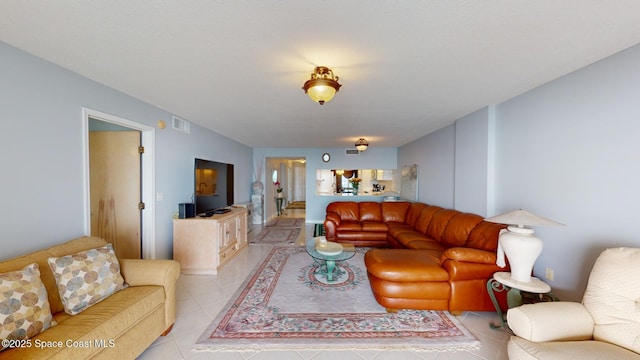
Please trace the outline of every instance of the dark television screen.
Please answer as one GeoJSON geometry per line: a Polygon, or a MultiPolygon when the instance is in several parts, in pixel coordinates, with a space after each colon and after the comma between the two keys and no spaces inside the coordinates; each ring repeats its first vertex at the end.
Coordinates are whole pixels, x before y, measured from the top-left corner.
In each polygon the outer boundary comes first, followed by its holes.
{"type": "Polygon", "coordinates": [[[194,185],[194,191],[195,213],[200,214],[213,210],[220,209],[230,206],[234,203],[234,164],[230,164],[195,158],[194,185]]]}

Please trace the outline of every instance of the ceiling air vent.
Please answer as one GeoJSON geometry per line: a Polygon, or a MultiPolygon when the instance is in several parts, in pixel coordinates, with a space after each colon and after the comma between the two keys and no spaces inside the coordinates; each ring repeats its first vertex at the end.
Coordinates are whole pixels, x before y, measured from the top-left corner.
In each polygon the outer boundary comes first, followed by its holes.
{"type": "Polygon", "coordinates": [[[345,155],[359,155],[360,153],[357,149],[353,148],[354,149],[345,149],[345,155]]]}
{"type": "Polygon", "coordinates": [[[172,127],[173,129],[187,133],[190,133],[190,123],[187,121],[183,119],[173,116],[172,123],[172,127]]]}

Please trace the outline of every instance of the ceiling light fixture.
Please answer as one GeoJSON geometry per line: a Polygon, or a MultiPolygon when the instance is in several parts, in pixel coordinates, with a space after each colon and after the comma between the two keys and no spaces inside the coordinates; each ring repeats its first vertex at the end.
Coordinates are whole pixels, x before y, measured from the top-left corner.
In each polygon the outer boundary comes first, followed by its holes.
{"type": "Polygon", "coordinates": [[[305,82],[302,88],[309,97],[314,101],[322,105],[326,102],[329,102],[342,85],[338,83],[339,77],[334,75],[332,70],[323,66],[317,66],[311,76],[311,78],[305,82]]]}
{"type": "Polygon", "coordinates": [[[355,145],[356,149],[360,152],[366,151],[369,145],[369,144],[364,138],[360,138],[356,141],[355,145]]]}

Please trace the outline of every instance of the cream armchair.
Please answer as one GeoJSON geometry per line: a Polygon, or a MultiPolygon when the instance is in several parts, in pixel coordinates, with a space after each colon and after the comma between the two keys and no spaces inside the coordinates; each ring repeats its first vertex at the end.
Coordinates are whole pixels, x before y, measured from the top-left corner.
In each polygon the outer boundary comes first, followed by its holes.
{"type": "Polygon", "coordinates": [[[552,302],[532,304],[510,309],[507,314],[507,321],[514,334],[508,344],[509,359],[640,359],[640,248],[615,248],[605,250],[597,259],[590,275],[582,303],[564,302],[552,302]]]}

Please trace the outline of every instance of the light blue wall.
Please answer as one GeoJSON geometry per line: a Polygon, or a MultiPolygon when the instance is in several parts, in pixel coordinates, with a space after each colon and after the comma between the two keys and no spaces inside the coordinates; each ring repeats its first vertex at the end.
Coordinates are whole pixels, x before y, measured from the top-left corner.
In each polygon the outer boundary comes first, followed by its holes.
{"type": "MultiPolygon", "coordinates": [[[[18,50],[0,42],[0,67],[2,74],[0,85],[0,104],[2,123],[0,134],[0,157],[3,169],[0,179],[0,197],[3,209],[0,224],[2,235],[0,239],[0,259],[4,259],[84,235],[83,214],[84,210],[83,185],[82,107],[85,107],[154,127],[160,118],[170,123],[172,114],[18,50]]],[[[192,123],[190,135],[168,129],[155,131],[156,163],[155,190],[164,194],[164,200],[156,202],[156,257],[161,258],[172,258],[172,214],[177,211],[177,203],[190,201],[193,188],[193,164],[195,156],[235,164],[235,201],[249,201],[252,149],[192,123]]]]}
{"type": "Polygon", "coordinates": [[[489,133],[494,131],[494,107],[491,105],[455,121],[455,151],[454,208],[462,211],[474,213],[485,216],[494,209],[489,209],[490,202],[488,189],[493,186],[492,179],[493,170],[490,159],[493,154],[489,154],[491,150],[489,133]]]}
{"type": "MultiPolygon", "coordinates": [[[[344,201],[345,197],[331,196],[316,196],[316,170],[321,169],[398,169],[398,160],[397,148],[380,148],[372,144],[368,150],[357,155],[345,155],[345,148],[254,148],[254,155],[255,161],[264,163],[264,158],[306,158],[306,222],[311,223],[319,223],[324,222],[326,206],[333,201],[344,201]],[[331,159],[329,163],[323,163],[321,157],[324,152],[331,154],[331,159]]],[[[366,201],[371,200],[379,201],[380,197],[362,196],[348,198],[348,200],[366,201]]],[[[265,170],[263,164],[261,181],[266,184],[264,177],[265,170]]],[[[270,177],[266,182],[271,182],[270,177]]],[[[270,213],[266,213],[267,218],[270,213]]]]}
{"type": "Polygon", "coordinates": [[[640,238],[636,230],[640,212],[640,142],[637,137],[640,132],[640,45],[623,52],[495,106],[486,108],[459,120],[456,124],[401,147],[398,151],[398,163],[416,162],[420,167],[420,175],[438,172],[441,165],[448,175],[455,168],[454,179],[429,177],[430,182],[420,178],[420,200],[444,206],[454,203],[467,209],[487,209],[489,216],[521,208],[567,224],[563,227],[536,228],[536,233],[543,239],[545,247],[534,268],[534,275],[543,279],[547,267],[554,268],[555,280],[549,282],[555,293],[565,300],[580,300],[589,272],[596,257],[603,248],[621,246],[640,246],[640,238]],[[443,193],[444,199],[435,199],[433,192],[443,193]],[[487,163],[486,167],[471,165],[475,162],[487,163]],[[453,192],[447,188],[455,183],[453,192]],[[434,156],[443,161],[433,161],[434,156]]]}
{"type": "Polygon", "coordinates": [[[454,204],[455,156],[455,125],[450,125],[424,137],[399,148],[398,153],[398,163],[401,167],[418,164],[418,201],[449,208],[453,208],[454,204]]]}
{"type": "Polygon", "coordinates": [[[636,229],[640,218],[640,100],[640,45],[630,49],[501,104],[497,107],[496,140],[496,209],[498,213],[517,208],[524,208],[567,225],[559,228],[540,228],[535,231],[544,241],[544,249],[534,269],[537,276],[543,277],[547,266],[555,269],[555,281],[551,283],[557,293],[579,296],[586,285],[586,277],[597,255],[606,247],[623,246],[640,246],[640,237],[636,229]]]}

